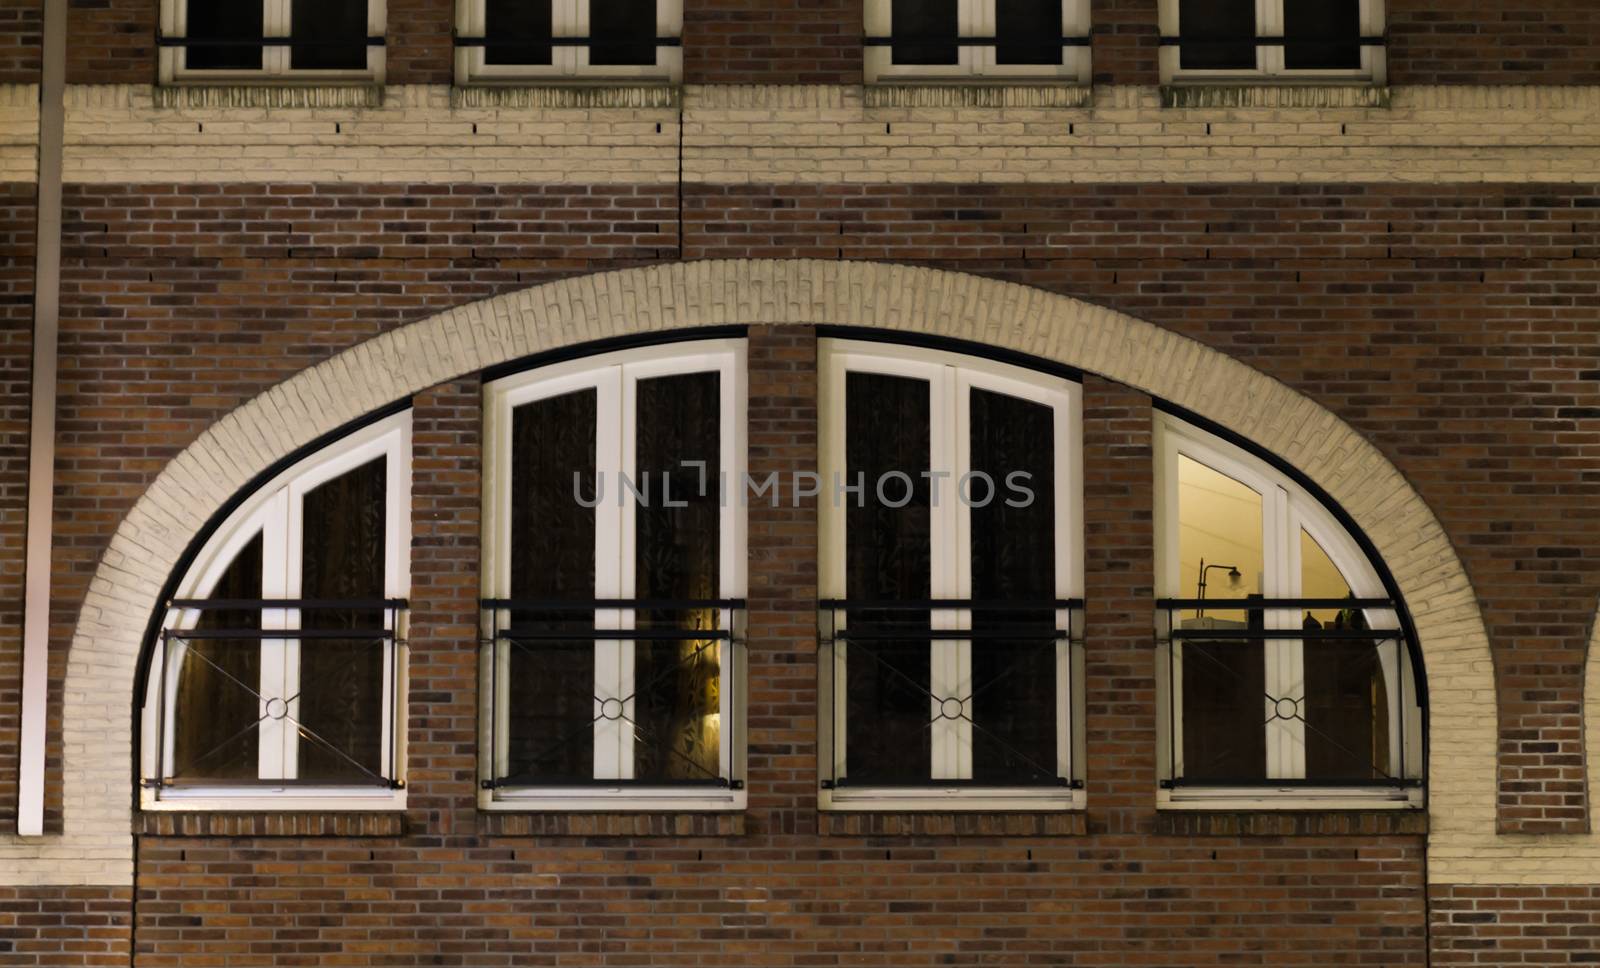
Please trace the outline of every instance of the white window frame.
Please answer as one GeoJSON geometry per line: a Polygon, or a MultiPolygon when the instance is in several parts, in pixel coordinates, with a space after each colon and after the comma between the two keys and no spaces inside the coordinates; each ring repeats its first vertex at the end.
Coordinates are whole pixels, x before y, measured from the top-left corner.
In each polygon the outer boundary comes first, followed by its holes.
{"type": "MultiPolygon", "coordinates": [[[[1158,58],[1162,83],[1191,83],[1196,84],[1248,82],[1383,85],[1386,81],[1386,47],[1360,47],[1360,68],[1346,69],[1288,69],[1285,65],[1284,48],[1277,46],[1257,46],[1255,69],[1182,69],[1179,46],[1162,45],[1158,58]]],[[[1280,38],[1284,36],[1284,4],[1293,0],[1256,0],[1256,36],[1262,38],[1280,38]]],[[[1385,20],[1384,0],[1360,0],[1360,37],[1383,36],[1385,20]]],[[[1163,37],[1183,36],[1180,18],[1180,0],[1160,0],[1159,14],[1160,32],[1163,37]]]]}
{"type": "MultiPolygon", "coordinates": [[[[680,83],[682,75],[682,46],[656,46],[654,65],[591,65],[589,46],[553,46],[551,65],[488,64],[483,46],[456,45],[455,54],[457,84],[512,84],[533,82],[656,83],[680,83]]],[[[590,0],[552,0],[552,37],[590,37],[590,0]]],[[[486,0],[457,0],[456,29],[460,36],[483,37],[488,29],[486,0]]],[[[683,18],[681,0],[656,0],[655,38],[681,38],[683,18]]]]}
{"type": "MultiPolygon", "coordinates": [[[[1185,456],[1256,491],[1262,497],[1263,555],[1262,595],[1269,598],[1301,598],[1302,571],[1300,533],[1303,529],[1325,552],[1357,598],[1385,599],[1390,596],[1363,550],[1317,498],[1255,456],[1169,414],[1156,415],[1156,511],[1158,598],[1191,598],[1194,590],[1181,588],[1178,460],[1185,456]]],[[[1422,807],[1425,793],[1419,785],[1398,789],[1384,786],[1270,787],[1186,787],[1158,790],[1158,806],[1167,809],[1351,808],[1376,809],[1422,807]]],[[[1402,639],[1387,641],[1379,654],[1390,699],[1389,742],[1397,765],[1404,750],[1405,779],[1422,779],[1422,716],[1413,666],[1402,639]],[[1407,735],[1401,736],[1401,705],[1407,735]]],[[[1183,724],[1181,687],[1169,698],[1169,684],[1182,682],[1183,646],[1169,639],[1165,613],[1157,612],[1159,745],[1163,777],[1182,774],[1183,724]]],[[[1263,697],[1268,778],[1299,779],[1306,775],[1304,724],[1297,719],[1277,718],[1263,697]]],[[[1304,695],[1304,642],[1300,640],[1265,640],[1265,689],[1275,697],[1304,695]]],[[[1264,629],[1299,629],[1303,617],[1297,609],[1264,609],[1264,629]]],[[[1364,609],[1368,625],[1374,629],[1400,629],[1398,613],[1387,609],[1364,609]]],[[[1216,609],[1226,610],[1228,599],[1217,599],[1216,609]]]]}
{"type": "MultiPolygon", "coordinates": [[[[636,389],[639,379],[714,371],[720,373],[722,501],[719,534],[719,598],[744,598],[748,571],[745,502],[740,499],[747,466],[747,408],[746,339],[734,338],[682,342],[618,351],[538,368],[493,382],[485,388],[485,508],[483,589],[485,598],[508,598],[511,586],[511,490],[513,410],[521,405],[589,388],[597,390],[597,469],[608,490],[596,508],[595,598],[635,598],[634,550],[637,494],[619,487],[621,474],[635,482],[636,389]]],[[[720,666],[720,768],[730,787],[709,789],[687,786],[519,786],[480,791],[480,807],[493,810],[739,810],[745,807],[744,691],[745,665],[742,646],[726,640],[716,647],[720,666]]],[[[492,697],[480,722],[480,768],[483,778],[502,775],[508,766],[509,649],[488,649],[481,671],[481,694],[492,697]]],[[[632,737],[619,720],[599,718],[594,725],[595,777],[627,779],[633,764],[632,737]]],[[[633,642],[596,642],[596,696],[621,698],[633,693],[633,642]]],[[[594,614],[597,629],[631,629],[634,612],[599,608],[594,614]]],[[[735,631],[742,617],[722,608],[718,627],[735,631]]],[[[510,615],[484,612],[485,627],[507,627],[510,615]]],[[[624,704],[623,715],[632,718],[632,700],[624,704]]]]}
{"type": "MultiPolygon", "coordinates": [[[[975,386],[1049,406],[1054,410],[1054,469],[1056,598],[1079,598],[1083,589],[1081,440],[1081,385],[1066,378],[965,354],[892,344],[829,338],[819,340],[820,530],[819,588],[822,599],[846,598],[846,494],[835,499],[835,480],[845,478],[845,390],[847,372],[868,372],[922,379],[930,385],[930,468],[952,470],[951,477],[935,477],[931,529],[931,598],[971,598],[971,507],[958,498],[958,480],[970,467],[970,390],[975,386]]],[[[964,720],[941,719],[934,725],[930,780],[952,779],[952,785],[942,789],[853,786],[819,790],[819,807],[825,810],[1054,810],[1083,808],[1082,787],[972,787],[959,782],[973,772],[971,725],[964,720]]],[[[1075,764],[1082,761],[1082,654],[1075,643],[1057,643],[1057,768],[1061,777],[1076,778],[1075,764]]],[[[971,691],[971,641],[931,641],[930,684],[935,693],[971,691]]],[[[846,702],[833,703],[832,688],[819,689],[820,756],[836,776],[846,770],[846,702]]],[[[843,683],[849,651],[846,642],[820,643],[819,669],[843,683]]],[[[932,629],[970,629],[971,609],[934,609],[930,615],[932,629]]],[[[1056,617],[1058,628],[1082,628],[1081,618],[1060,610],[1056,617]]]]}
{"type": "MultiPolygon", "coordinates": [[[[869,46],[864,48],[866,84],[909,81],[1045,81],[1076,84],[1090,84],[1090,47],[1086,45],[1063,45],[1061,63],[1053,65],[998,64],[994,46],[959,46],[957,63],[949,65],[897,65],[893,63],[892,46],[869,46]]],[[[994,37],[996,29],[995,4],[1003,0],[958,0],[958,37],[994,37]]],[[[1090,0],[1061,0],[1062,14],[1061,34],[1065,37],[1089,37],[1090,0]]],[[[866,0],[865,27],[868,37],[886,37],[892,35],[892,0],[866,0]]]]}
{"type": "MultiPolygon", "coordinates": [[[[386,461],[384,597],[399,599],[408,596],[411,517],[411,412],[407,410],[364,427],[300,461],[248,497],[207,542],[178,587],[177,599],[207,598],[239,553],[258,533],[262,535],[263,600],[300,597],[303,495],[321,484],[381,457],[386,461]]],[[[400,787],[273,785],[271,777],[292,778],[296,771],[298,738],[286,719],[263,714],[259,734],[259,783],[178,786],[142,789],[141,808],[147,810],[287,810],[336,809],[393,810],[404,809],[406,657],[404,611],[397,629],[386,612],[385,624],[396,637],[384,656],[384,682],[396,681],[393,698],[385,691],[382,721],[381,769],[396,765],[400,787]]],[[[153,661],[142,714],[142,775],[153,778],[162,763],[172,763],[178,685],[185,643],[175,641],[166,662],[153,661]]],[[[295,639],[262,640],[260,695],[268,697],[294,696],[298,691],[300,643],[295,639]]],[[[298,628],[298,609],[263,609],[260,626],[265,630],[298,628]]],[[[169,609],[163,629],[193,628],[202,614],[197,609],[169,609]]],[[[298,699],[286,710],[291,718],[298,715],[298,699]]]]}
{"type": "MultiPolygon", "coordinates": [[[[158,67],[159,79],[162,84],[189,82],[214,83],[236,83],[266,81],[277,83],[384,83],[385,46],[366,46],[367,63],[365,69],[294,69],[290,67],[292,50],[287,46],[267,46],[262,48],[262,66],[258,68],[234,69],[190,69],[186,66],[187,47],[159,47],[158,67]]],[[[260,0],[264,4],[263,35],[268,38],[289,38],[292,0],[260,0]]],[[[188,37],[187,16],[189,3],[206,0],[161,0],[161,36],[179,38],[188,37]]],[[[386,0],[367,0],[367,37],[381,37],[386,33],[386,0]]]]}

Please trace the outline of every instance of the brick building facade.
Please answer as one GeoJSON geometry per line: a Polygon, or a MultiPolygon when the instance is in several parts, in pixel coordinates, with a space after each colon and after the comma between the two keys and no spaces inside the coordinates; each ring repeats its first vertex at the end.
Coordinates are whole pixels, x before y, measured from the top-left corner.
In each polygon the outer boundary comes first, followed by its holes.
{"type": "Polygon", "coordinates": [[[668,83],[461,84],[451,3],[392,0],[383,14],[383,83],[201,82],[163,76],[157,0],[68,4],[43,834],[19,832],[25,548],[44,17],[36,0],[0,12],[0,964],[1549,965],[1600,963],[1600,838],[1591,768],[1600,738],[1600,662],[1590,644],[1600,597],[1600,438],[1600,10],[1585,2],[1389,0],[1382,25],[1383,83],[1184,82],[1163,70],[1163,2],[1092,0],[1083,46],[1093,84],[866,82],[863,2],[682,0],[680,73],[668,83]],[[819,809],[826,767],[818,498],[748,508],[739,809],[499,809],[483,793],[486,386],[515,369],[712,330],[744,339],[749,473],[791,475],[821,466],[821,340],[853,334],[1067,371],[1081,398],[1079,797],[1073,808],[819,809]],[[231,503],[338,433],[399,404],[410,412],[405,690],[396,746],[404,795],[387,809],[151,809],[140,754],[143,678],[172,590],[231,503]],[[1174,413],[1238,442],[1327,502],[1370,549],[1410,624],[1426,682],[1425,809],[1296,800],[1178,810],[1162,799],[1158,425],[1174,413]]]}

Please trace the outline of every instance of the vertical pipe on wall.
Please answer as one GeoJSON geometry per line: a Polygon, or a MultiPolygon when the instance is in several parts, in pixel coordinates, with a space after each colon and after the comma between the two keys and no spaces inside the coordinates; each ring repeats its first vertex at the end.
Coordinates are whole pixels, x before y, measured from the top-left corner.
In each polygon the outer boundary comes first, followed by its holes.
{"type": "Polygon", "coordinates": [[[49,624],[53,518],[53,480],[61,228],[66,9],[68,0],[44,0],[37,170],[35,310],[32,345],[31,398],[26,529],[22,696],[17,831],[22,837],[43,835],[48,677],[49,624]]]}

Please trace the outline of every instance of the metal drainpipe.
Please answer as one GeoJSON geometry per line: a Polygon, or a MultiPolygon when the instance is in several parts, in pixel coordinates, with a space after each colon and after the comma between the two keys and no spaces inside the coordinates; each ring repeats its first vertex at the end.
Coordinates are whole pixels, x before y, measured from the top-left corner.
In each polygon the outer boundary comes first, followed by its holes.
{"type": "Polygon", "coordinates": [[[37,170],[35,310],[32,343],[31,398],[26,529],[22,696],[17,824],[18,836],[43,835],[53,514],[53,474],[56,414],[64,123],[66,0],[44,0],[37,170]]]}

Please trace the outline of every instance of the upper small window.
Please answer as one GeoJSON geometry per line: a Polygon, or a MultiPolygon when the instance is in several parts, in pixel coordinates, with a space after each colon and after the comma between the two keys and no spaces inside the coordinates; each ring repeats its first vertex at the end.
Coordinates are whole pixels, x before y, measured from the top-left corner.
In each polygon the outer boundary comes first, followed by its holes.
{"type": "Polygon", "coordinates": [[[1074,682],[1081,681],[1071,629],[1081,587],[1078,385],[1065,378],[958,354],[830,339],[821,345],[821,526],[823,807],[837,809],[1067,808],[1077,806],[1074,682]]]}
{"type": "Polygon", "coordinates": [[[161,80],[234,81],[265,77],[298,80],[351,80],[383,82],[384,0],[163,0],[160,63],[161,80]]]}
{"type": "Polygon", "coordinates": [[[143,716],[145,807],[307,807],[344,799],[367,807],[400,806],[399,708],[403,703],[403,613],[409,549],[409,412],[381,421],[313,455],[246,499],[207,543],[177,588],[152,660],[143,716]]]}
{"type": "Polygon", "coordinates": [[[456,49],[458,82],[519,82],[567,79],[661,81],[677,81],[681,74],[682,0],[458,0],[456,49]]]}
{"type": "Polygon", "coordinates": [[[1317,499],[1257,458],[1175,419],[1161,418],[1158,456],[1158,624],[1163,640],[1163,803],[1244,806],[1300,800],[1407,806],[1421,803],[1422,717],[1416,665],[1399,611],[1365,553],[1317,499]]]}
{"type": "Polygon", "coordinates": [[[743,339],[670,344],[553,365],[496,381],[488,387],[484,604],[485,638],[484,805],[548,809],[729,809],[743,805],[738,693],[745,558],[743,486],[745,405],[743,339]]]}
{"type": "Polygon", "coordinates": [[[1048,79],[1078,83],[1089,83],[1089,0],[866,0],[866,78],[868,82],[968,79],[1048,79]]]}
{"type": "Polygon", "coordinates": [[[1345,81],[1382,83],[1384,71],[1383,0],[1161,0],[1163,80],[1257,80],[1267,78],[1306,81],[1345,81]]]}

